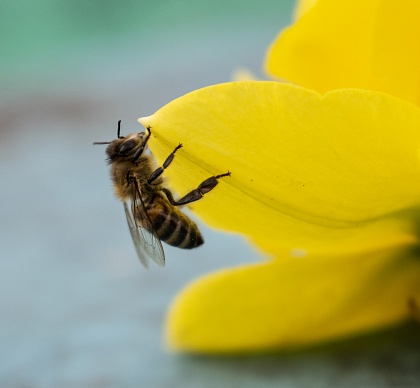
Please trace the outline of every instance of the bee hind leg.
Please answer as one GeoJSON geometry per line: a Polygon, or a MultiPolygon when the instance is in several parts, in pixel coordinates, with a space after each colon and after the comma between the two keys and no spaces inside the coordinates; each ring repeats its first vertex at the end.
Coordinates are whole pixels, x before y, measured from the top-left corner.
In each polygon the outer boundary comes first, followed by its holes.
{"type": "Polygon", "coordinates": [[[186,195],[178,200],[174,200],[173,196],[170,190],[166,188],[162,188],[162,190],[165,194],[169,201],[173,206],[180,206],[188,204],[196,201],[201,199],[204,195],[212,190],[218,183],[218,179],[227,176],[231,176],[231,173],[229,171],[226,173],[210,177],[204,181],[195,189],[186,194],[186,195]]]}

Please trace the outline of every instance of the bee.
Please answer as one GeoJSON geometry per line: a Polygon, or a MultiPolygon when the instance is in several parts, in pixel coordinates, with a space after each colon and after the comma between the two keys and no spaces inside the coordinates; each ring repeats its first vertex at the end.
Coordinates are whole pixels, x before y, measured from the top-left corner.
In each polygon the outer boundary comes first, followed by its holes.
{"type": "Polygon", "coordinates": [[[177,145],[161,166],[156,169],[154,159],[147,146],[149,140],[151,136],[151,128],[147,126],[147,132],[136,133],[125,136],[120,136],[121,119],[118,123],[117,138],[109,142],[97,142],[93,144],[108,144],[106,151],[111,170],[110,171],[116,197],[122,201],[130,233],[138,256],[142,264],[147,268],[150,259],[160,266],[165,266],[165,256],[161,241],[176,247],[186,249],[193,249],[203,244],[204,240],[196,224],[179,209],[180,207],[199,200],[216,186],[220,178],[230,176],[230,172],[210,177],[180,199],[175,200],[173,194],[165,185],[162,175],[164,171],[172,162],[177,151],[181,148],[182,144],[177,145]]]}

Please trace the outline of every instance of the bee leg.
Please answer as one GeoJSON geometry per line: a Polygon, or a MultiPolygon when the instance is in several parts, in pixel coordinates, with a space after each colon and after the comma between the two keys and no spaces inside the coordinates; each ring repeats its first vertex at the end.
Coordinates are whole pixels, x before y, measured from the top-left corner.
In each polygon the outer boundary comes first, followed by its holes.
{"type": "Polygon", "coordinates": [[[150,184],[158,178],[169,165],[170,165],[174,158],[176,151],[182,147],[182,146],[181,142],[172,152],[167,158],[163,164],[164,165],[160,167],[153,172],[150,176],[148,180],[149,185],[150,184]]]}
{"type": "Polygon", "coordinates": [[[133,163],[137,161],[142,154],[147,145],[147,143],[151,135],[151,127],[149,126],[148,125],[147,130],[148,132],[144,139],[142,146],[137,150],[133,156],[132,161],[133,163]]]}
{"type": "Polygon", "coordinates": [[[163,191],[167,197],[170,203],[174,206],[180,206],[188,204],[196,201],[200,199],[207,193],[211,191],[218,183],[218,179],[227,176],[231,176],[231,173],[229,171],[226,173],[211,177],[202,182],[198,187],[187,194],[179,200],[175,201],[171,192],[171,191],[166,188],[162,188],[162,192],[163,191]]]}

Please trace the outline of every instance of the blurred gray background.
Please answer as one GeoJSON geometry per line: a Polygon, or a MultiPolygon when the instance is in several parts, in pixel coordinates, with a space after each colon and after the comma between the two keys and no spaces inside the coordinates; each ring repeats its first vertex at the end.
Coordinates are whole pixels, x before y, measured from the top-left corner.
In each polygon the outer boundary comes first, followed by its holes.
{"type": "Polygon", "coordinates": [[[0,163],[1,179],[0,202],[0,387],[7,387],[222,387],[377,386],[415,386],[419,381],[419,327],[413,324],[365,338],[291,354],[238,357],[198,357],[170,354],[162,345],[162,327],[167,309],[176,293],[190,281],[212,270],[260,260],[263,256],[238,236],[224,234],[201,226],[207,243],[203,248],[189,252],[166,247],[167,265],[164,270],[156,267],[146,270],[138,262],[130,238],[121,204],[114,198],[106,164],[104,146],[93,146],[91,142],[111,140],[115,137],[117,121],[122,120],[123,134],[143,130],[135,119],[152,113],[176,97],[203,86],[230,80],[233,71],[242,65],[263,78],[261,69],[266,49],[281,28],[291,22],[293,0],[137,1],[106,1],[2,0],[0,4],[0,163]]]}

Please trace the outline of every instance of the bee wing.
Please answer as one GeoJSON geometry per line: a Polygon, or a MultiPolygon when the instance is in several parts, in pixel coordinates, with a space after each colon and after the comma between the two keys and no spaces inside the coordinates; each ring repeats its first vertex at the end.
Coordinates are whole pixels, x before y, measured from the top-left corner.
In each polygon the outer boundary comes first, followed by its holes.
{"type": "Polygon", "coordinates": [[[126,202],[124,202],[124,208],[129,229],[137,254],[142,264],[147,268],[148,266],[148,255],[143,247],[142,239],[138,230],[136,223],[132,214],[128,207],[126,202]]]}
{"type": "Polygon", "coordinates": [[[124,208],[131,236],[138,256],[142,264],[147,268],[149,259],[151,259],[157,264],[162,267],[165,265],[165,257],[163,248],[159,238],[158,238],[145,209],[141,196],[136,185],[133,184],[134,195],[132,196],[131,206],[128,206],[126,202],[124,202],[124,208]]]}

